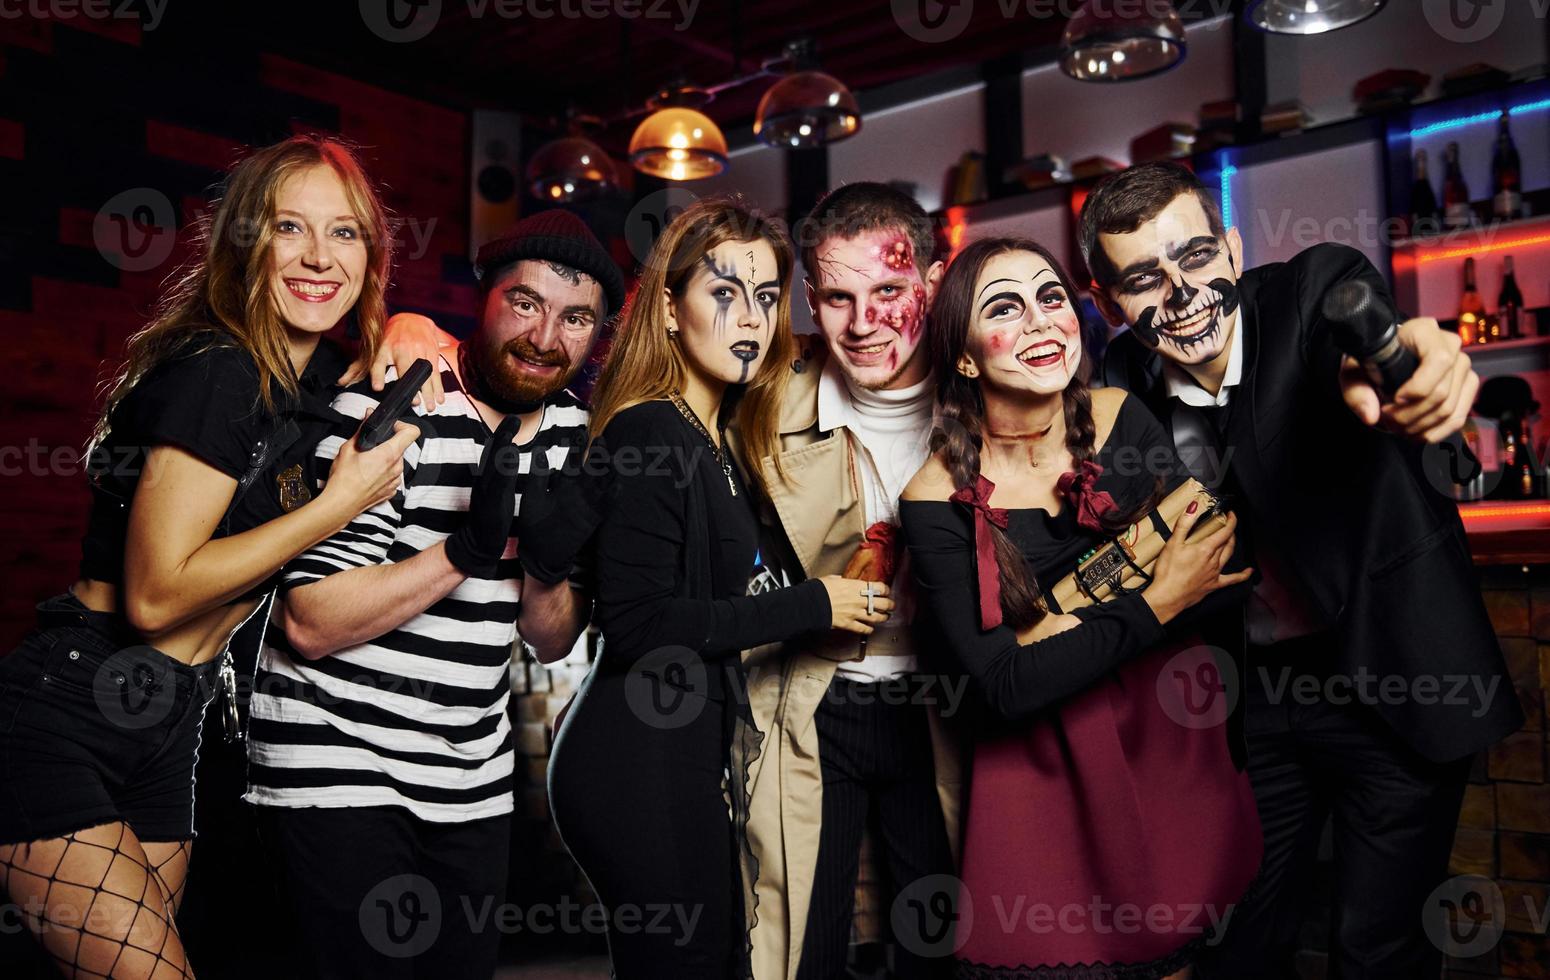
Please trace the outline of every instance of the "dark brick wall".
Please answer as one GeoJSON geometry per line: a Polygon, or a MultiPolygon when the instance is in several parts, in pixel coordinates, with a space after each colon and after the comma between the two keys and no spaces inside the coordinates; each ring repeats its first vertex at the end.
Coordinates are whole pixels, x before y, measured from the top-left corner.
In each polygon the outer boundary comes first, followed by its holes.
{"type": "Polygon", "coordinates": [[[1484,597],[1506,656],[1514,694],[1520,699],[1527,721],[1521,731],[1500,742],[1478,758],[1465,796],[1450,869],[1454,875],[1479,875],[1492,880],[1500,890],[1506,919],[1496,948],[1468,959],[1450,961],[1447,976],[1465,978],[1550,978],[1550,937],[1545,936],[1545,921],[1550,915],[1550,785],[1546,779],[1547,709],[1550,705],[1550,568],[1536,567],[1488,569],[1484,597]]]}

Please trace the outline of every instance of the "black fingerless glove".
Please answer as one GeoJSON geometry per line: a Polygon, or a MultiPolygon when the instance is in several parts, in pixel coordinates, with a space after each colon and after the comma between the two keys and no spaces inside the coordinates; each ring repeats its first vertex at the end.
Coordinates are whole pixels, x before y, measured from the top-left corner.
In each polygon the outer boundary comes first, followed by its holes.
{"type": "Polygon", "coordinates": [[[611,483],[606,451],[599,441],[594,441],[585,452],[571,452],[563,469],[550,471],[546,455],[535,453],[534,468],[543,467],[542,476],[526,482],[516,523],[519,559],[525,572],[534,579],[547,585],[557,584],[571,574],[578,558],[601,522],[605,496],[611,483]]]}
{"type": "Polygon", "coordinates": [[[499,560],[511,534],[519,475],[518,471],[521,448],[511,442],[521,425],[518,416],[510,416],[502,422],[484,448],[471,493],[466,519],[445,541],[445,550],[449,561],[461,571],[472,577],[490,578],[495,576],[499,560]]]}

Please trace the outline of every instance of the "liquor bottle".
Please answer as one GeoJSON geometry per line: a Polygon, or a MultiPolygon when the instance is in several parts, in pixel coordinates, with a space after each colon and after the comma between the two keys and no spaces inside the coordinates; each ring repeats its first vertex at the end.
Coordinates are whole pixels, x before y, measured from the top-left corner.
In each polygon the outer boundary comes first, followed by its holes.
{"type": "Polygon", "coordinates": [[[1455,484],[1455,498],[1460,501],[1475,501],[1483,496],[1485,467],[1481,452],[1482,438],[1475,416],[1472,414],[1466,417],[1461,434],[1467,454],[1481,464],[1474,468],[1474,475],[1469,481],[1455,484]]]}
{"type": "Polygon", "coordinates": [[[1504,260],[1502,284],[1497,301],[1498,317],[1501,323],[1503,335],[1507,339],[1518,339],[1525,335],[1522,326],[1523,297],[1516,281],[1513,258],[1507,255],[1504,260]]]}
{"type": "Polygon", "coordinates": [[[1445,172],[1442,188],[1445,225],[1450,231],[1472,227],[1474,217],[1468,189],[1462,174],[1459,158],[1459,143],[1452,142],[1447,145],[1445,156],[1445,172]]]}
{"type": "Polygon", "coordinates": [[[1542,476],[1534,453],[1528,450],[1532,444],[1526,433],[1522,443],[1525,451],[1519,452],[1520,459],[1517,476],[1520,492],[1523,499],[1539,499],[1543,497],[1542,476]]]}
{"type": "Polygon", "coordinates": [[[1483,302],[1477,290],[1474,257],[1465,259],[1464,268],[1464,288],[1460,299],[1459,316],[1459,333],[1462,341],[1466,344],[1480,344],[1487,343],[1489,339],[1483,302]]]}
{"type": "Polygon", "coordinates": [[[1514,450],[1502,475],[1502,484],[1507,491],[1507,496],[1514,499],[1535,499],[1541,496],[1540,468],[1533,447],[1532,431],[1528,418],[1504,417],[1504,424],[1510,423],[1509,439],[1515,443],[1514,450]]]}
{"type": "Polygon", "coordinates": [[[1523,203],[1521,191],[1521,171],[1519,154],[1510,130],[1508,113],[1504,111],[1500,117],[1498,135],[1492,163],[1493,212],[1498,219],[1511,220],[1521,216],[1523,203]]]}
{"type": "MultiPolygon", "coordinates": [[[[1495,499],[1519,500],[1540,498],[1545,494],[1542,469],[1533,447],[1532,429],[1526,418],[1522,418],[1515,409],[1503,413],[1497,423],[1499,432],[1498,477],[1489,496],[1495,499]]],[[[1487,464],[1481,456],[1482,467],[1487,464]]]]}
{"type": "Polygon", "coordinates": [[[1443,226],[1436,196],[1429,178],[1426,152],[1423,148],[1415,153],[1415,168],[1411,191],[1410,209],[1411,227],[1410,233],[1414,238],[1438,234],[1443,226]]]}
{"type": "Polygon", "coordinates": [[[1506,499],[1515,499],[1520,496],[1521,486],[1518,469],[1518,447],[1515,420],[1509,417],[1502,417],[1501,422],[1502,451],[1501,456],[1502,469],[1494,496],[1506,499]]]}

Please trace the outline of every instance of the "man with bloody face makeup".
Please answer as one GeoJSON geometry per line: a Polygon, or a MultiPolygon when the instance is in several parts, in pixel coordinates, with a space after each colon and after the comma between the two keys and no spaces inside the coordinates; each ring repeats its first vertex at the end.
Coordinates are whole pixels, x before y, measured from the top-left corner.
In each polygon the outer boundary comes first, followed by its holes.
{"type": "MultiPolygon", "coordinates": [[[[504,900],[512,798],[513,737],[506,709],[511,648],[518,635],[547,661],[566,654],[585,623],[590,605],[561,575],[551,584],[524,572],[550,530],[530,515],[548,495],[546,474],[580,461],[589,415],[565,386],[586,359],[606,319],[623,302],[623,276],[589,230],[574,215],[555,210],[532,215],[480,250],[476,266],[484,296],[476,333],[438,358],[446,400],[414,410],[422,435],[407,453],[400,492],[288,565],[261,653],[252,704],[247,801],[259,805],[261,822],[296,912],[293,934],[300,973],[319,977],[490,977],[500,933],[461,912],[504,900]],[[439,905],[444,914],[429,924],[417,915],[439,905]]],[[[335,409],[358,418],[375,408],[378,396],[364,381],[340,394],[335,409]]],[[[338,454],[337,435],[318,445],[320,458],[338,454]]]]}
{"type": "MultiPolygon", "coordinates": [[[[798,579],[836,573],[890,584],[898,604],[889,621],[864,638],[833,633],[817,642],[761,648],[745,656],[754,718],[767,738],[750,774],[753,796],[749,836],[758,856],[758,925],[753,934],[755,975],[761,980],[824,980],[845,975],[862,852],[871,853],[884,886],[879,899],[884,931],[898,892],[921,880],[953,873],[959,775],[956,752],[940,720],[957,708],[963,689],[923,674],[902,543],[897,536],[899,495],[928,455],[936,389],[922,344],[928,309],[944,267],[931,259],[934,243],[930,219],[909,196],[879,183],[857,183],[836,190],[818,204],[801,235],[806,295],[820,334],[801,338],[805,348],[793,363],[780,427],[782,451],[763,465],[771,491],[765,559],[798,579]]],[[[936,976],[942,962],[922,955],[922,938],[894,935],[894,977],[936,976]]]]}
{"type": "Polygon", "coordinates": [[[1225,228],[1215,199],[1189,171],[1173,163],[1130,167],[1099,185],[1083,205],[1079,239],[1095,282],[1094,299],[1111,323],[1131,328],[1113,339],[1106,358],[1105,380],[1131,389],[1170,427],[1181,458],[1203,481],[1223,489],[1240,518],[1239,540],[1259,574],[1242,617],[1231,614],[1218,637],[1240,664],[1247,759],[1264,830],[1265,854],[1256,898],[1236,911],[1224,944],[1197,970],[1200,977],[1289,977],[1306,890],[1325,819],[1333,815],[1336,894],[1330,956],[1331,976],[1399,979],[1438,975],[1441,955],[1422,930],[1429,894],[1444,878],[1471,756],[1515,730],[1523,719],[1480,596],[1456,504],[1422,475],[1421,453],[1461,427],[1479,383],[1455,336],[1424,317],[1400,324],[1399,339],[1420,358],[1416,373],[1387,403],[1335,344],[1321,310],[1325,295],[1338,283],[1360,279],[1387,301],[1388,285],[1360,252],[1339,245],[1317,245],[1282,263],[1244,270],[1239,232],[1225,228]]]}

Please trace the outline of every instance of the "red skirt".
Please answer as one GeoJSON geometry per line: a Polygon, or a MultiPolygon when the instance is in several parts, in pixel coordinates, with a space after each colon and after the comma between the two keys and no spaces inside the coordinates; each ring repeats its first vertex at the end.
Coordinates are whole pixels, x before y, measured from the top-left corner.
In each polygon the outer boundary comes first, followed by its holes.
{"type": "Polygon", "coordinates": [[[967,804],[957,941],[960,977],[1163,977],[1189,964],[1193,945],[1212,941],[1259,870],[1263,842],[1249,778],[1233,766],[1226,733],[1228,698],[1209,647],[1182,642],[1148,652],[1013,734],[984,739],[975,747],[967,804]]]}

